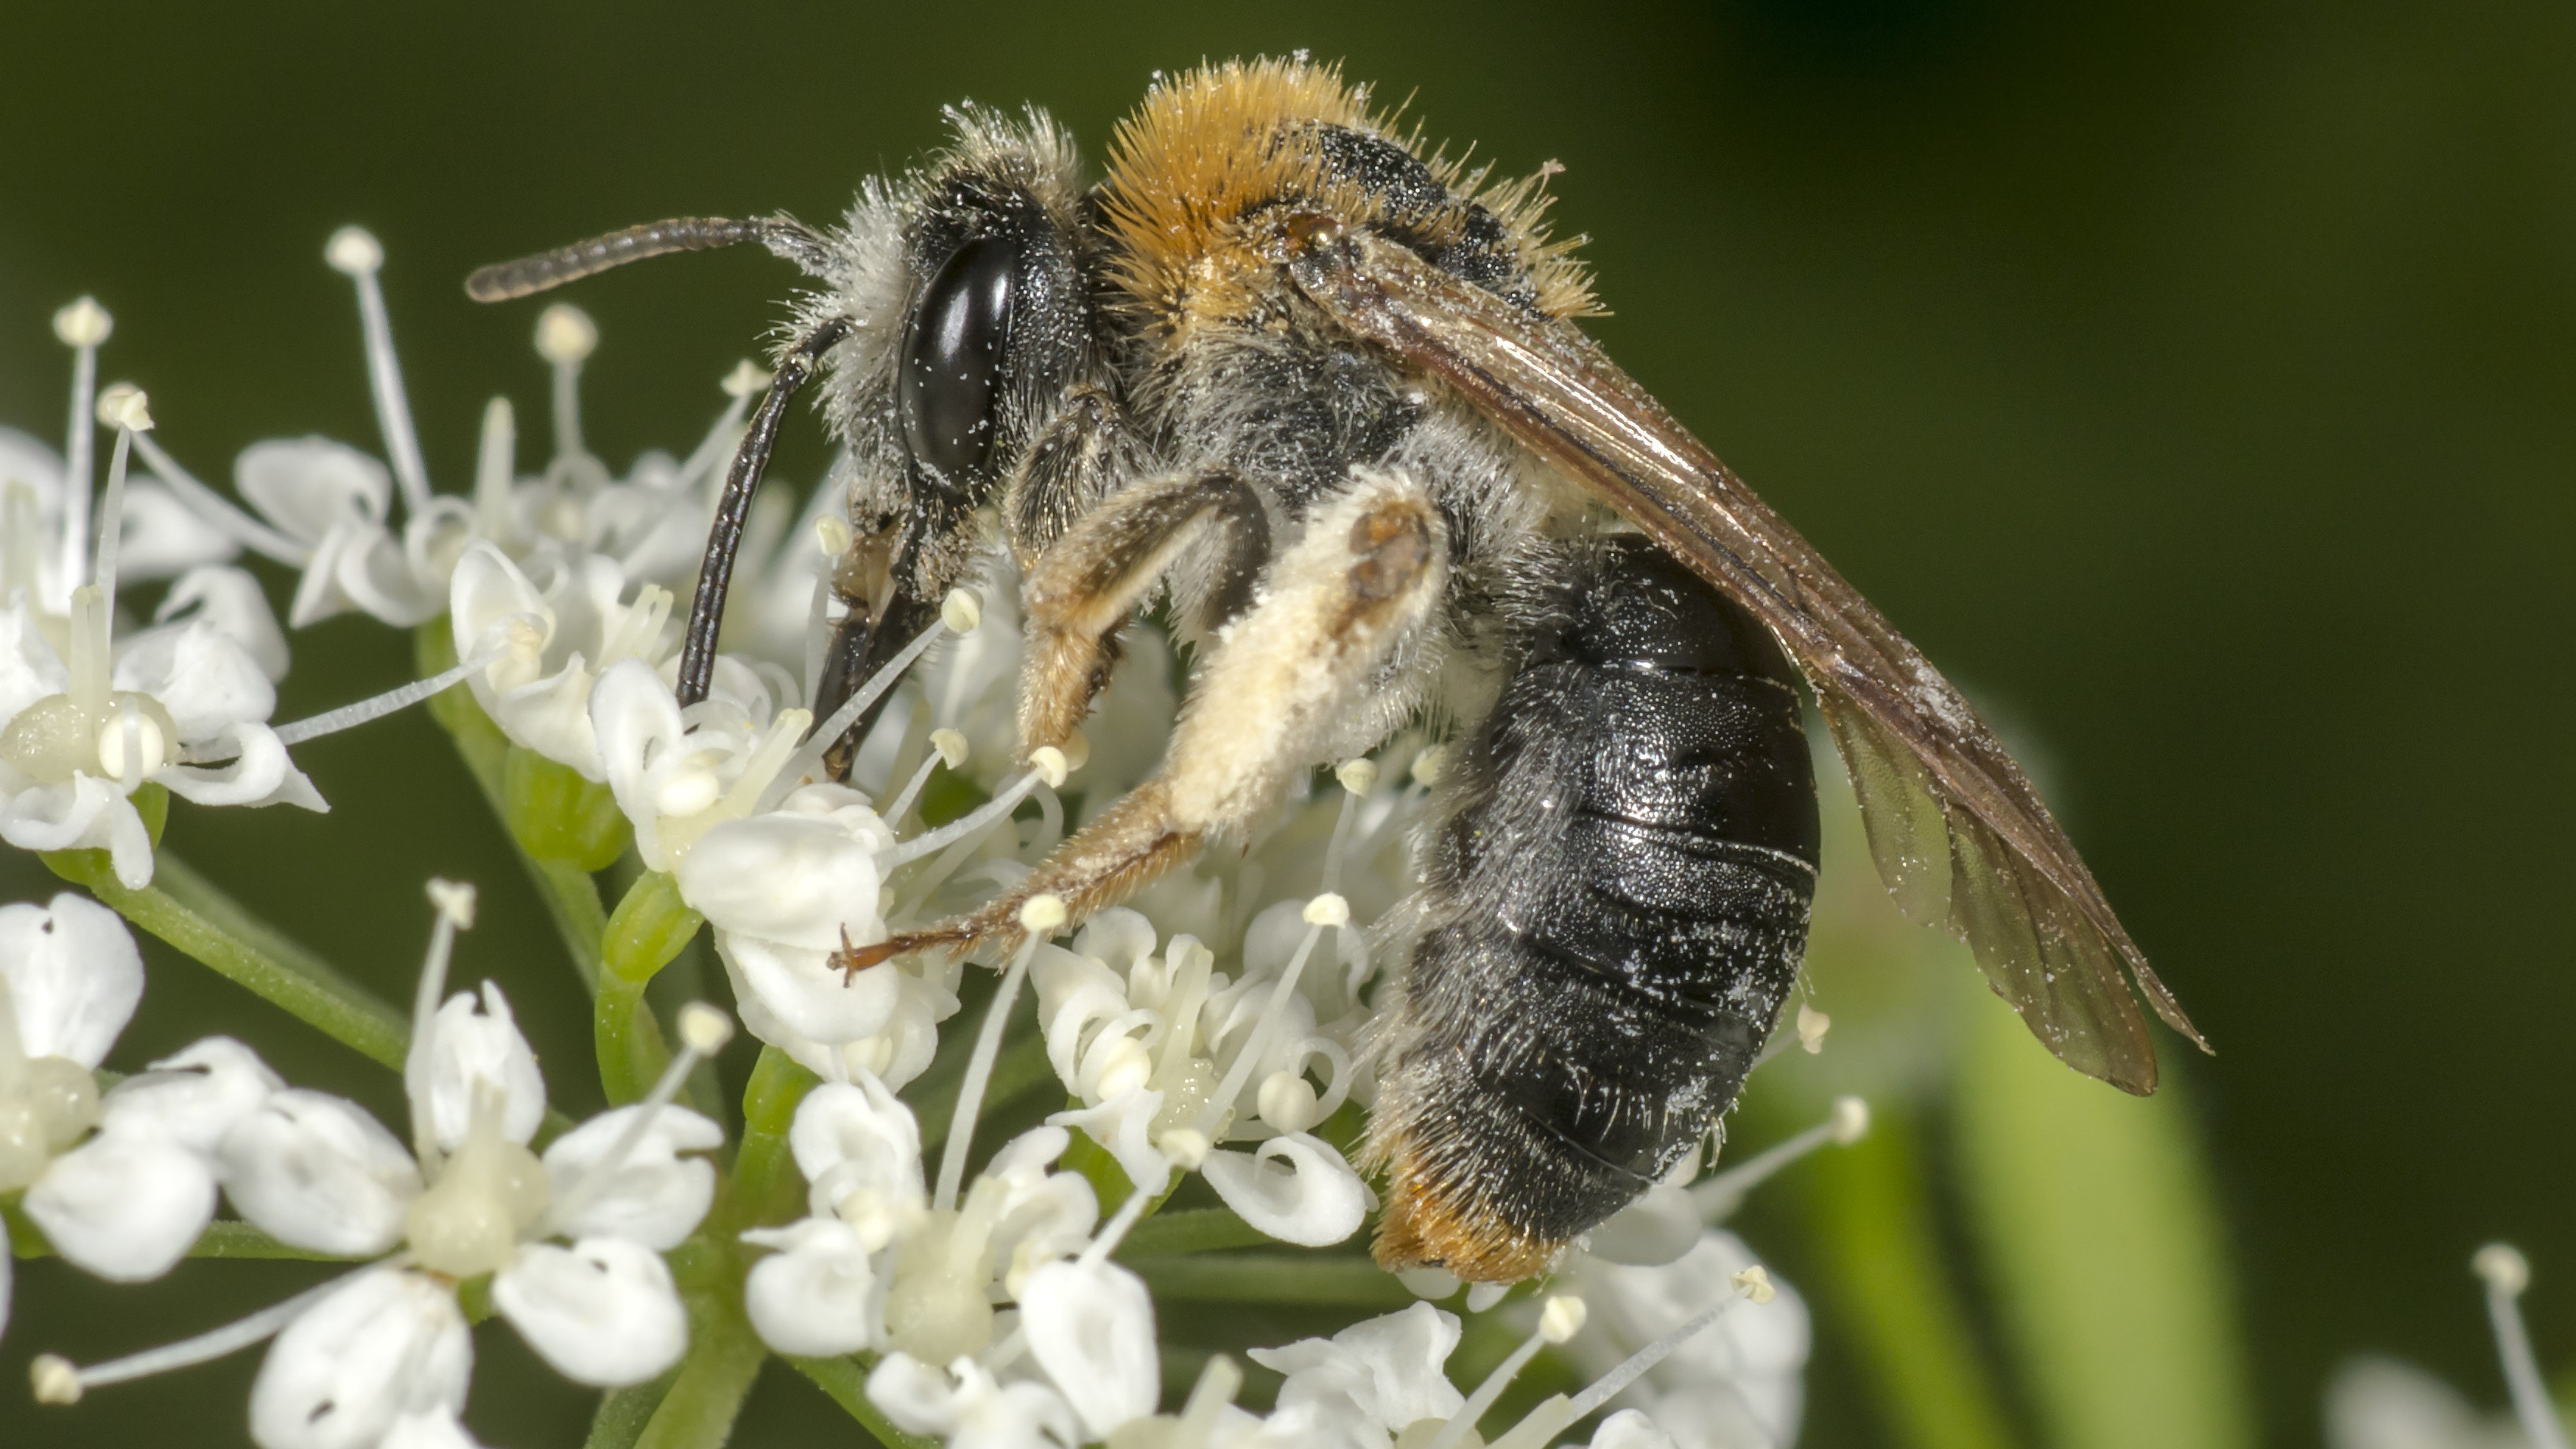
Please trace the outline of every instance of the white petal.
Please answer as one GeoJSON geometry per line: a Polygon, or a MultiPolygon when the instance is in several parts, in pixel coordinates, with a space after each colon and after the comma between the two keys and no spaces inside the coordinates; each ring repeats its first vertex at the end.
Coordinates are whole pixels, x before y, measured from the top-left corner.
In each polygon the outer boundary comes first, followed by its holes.
{"type": "MultiPolygon", "coordinates": [[[[458,562],[448,585],[453,646],[460,660],[474,656],[493,632],[521,619],[532,622],[542,637],[551,639],[555,625],[555,613],[524,573],[495,547],[486,542],[469,548],[458,562]]],[[[489,712],[501,692],[533,681],[543,672],[537,660],[510,653],[468,681],[479,702],[489,712]]]]}
{"type": "Polygon", "coordinates": [[[61,1056],[95,1069],[133,1015],[144,986],[142,958],[125,924],[115,912],[84,897],[64,891],[43,907],[22,903],[0,907],[0,980],[8,991],[20,1045],[28,1057],[61,1056]]]}
{"type": "Polygon", "coordinates": [[[170,1138],[144,1128],[104,1132],[53,1161],[25,1194],[23,1207],[67,1261],[98,1277],[117,1282],[139,1282],[159,1277],[182,1259],[213,1217],[217,1184],[206,1160],[170,1138]]]}
{"type": "Polygon", "coordinates": [[[780,1354],[831,1358],[875,1346],[881,1338],[882,1299],[866,1242],[857,1229],[835,1218],[807,1217],[783,1228],[745,1232],[743,1241],[780,1250],[758,1261],[751,1269],[744,1288],[746,1311],[763,1342],[780,1354]]]}
{"type": "Polygon", "coordinates": [[[604,781],[604,771],[589,714],[589,699],[596,680],[580,653],[574,653],[563,668],[532,683],[503,692],[487,706],[492,717],[510,739],[550,759],[572,767],[588,781],[604,781]]]}
{"type": "Polygon", "coordinates": [[[680,862],[675,873],[684,899],[720,929],[816,951],[836,950],[845,937],[863,946],[884,938],[884,927],[878,916],[879,876],[871,841],[828,820],[804,815],[774,813],[720,824],[707,831],[680,862]]]}
{"type": "Polygon", "coordinates": [[[102,1124],[105,1131],[151,1130],[199,1153],[215,1154],[229,1130],[286,1085],[248,1046],[225,1036],[200,1040],[117,1084],[103,1097],[102,1124]]]}
{"type": "Polygon", "coordinates": [[[239,494],[279,530],[306,544],[318,543],[332,526],[349,520],[382,521],[391,495],[391,478],[381,462],[351,447],[325,438],[310,436],[299,439],[271,440],[253,444],[236,459],[235,478],[239,494]]]}
{"type": "Polygon", "coordinates": [[[1113,1264],[1067,1261],[1044,1264],[1029,1274],[1019,1294],[1023,1326],[1032,1353],[1083,1421],[1090,1439],[1105,1439],[1119,1426],[1154,1412],[1160,1397],[1159,1354],[1152,1303],[1144,1284],[1133,1272],[1113,1264]]]}
{"type": "Polygon", "coordinates": [[[151,883],[153,860],[151,838],[138,812],[124,794],[109,782],[83,775],[61,784],[28,788],[10,797],[0,812],[0,839],[25,850],[41,852],[70,849],[106,849],[109,853],[112,867],[121,885],[137,890],[151,883]]]}
{"type": "MultiPolygon", "coordinates": [[[[886,1027],[901,998],[901,971],[887,962],[848,976],[833,963],[831,950],[804,948],[718,929],[716,936],[719,953],[738,985],[738,993],[755,997],[774,1019],[794,1034],[829,1046],[871,1037],[886,1027]]],[[[683,873],[707,846],[703,842],[682,861],[683,873]]]]}
{"type": "Polygon", "coordinates": [[[921,1141],[913,1111],[871,1076],[863,1075],[852,1084],[826,1083],[813,1089],[799,1105],[788,1133],[791,1152],[813,1189],[813,1210],[819,1217],[833,1214],[844,1197],[865,1192],[888,1208],[906,1210],[926,1206],[921,1141]]]}
{"type": "Polygon", "coordinates": [[[230,724],[267,721],[276,706],[275,684],[245,647],[202,618],[159,627],[135,635],[120,645],[111,674],[113,687],[152,695],[170,712],[181,741],[193,742],[210,737],[230,724]]]}
{"type": "MultiPolygon", "coordinates": [[[[897,1427],[915,1434],[944,1435],[954,1428],[958,1393],[946,1374],[904,1352],[898,1351],[886,1355],[868,1377],[866,1389],[868,1397],[897,1427]]],[[[959,1361],[972,1368],[971,1360],[959,1361]]]]}
{"type": "Polygon", "coordinates": [[[160,483],[138,479],[130,482],[124,494],[117,567],[121,579],[139,580],[170,577],[198,567],[223,563],[239,554],[240,543],[224,529],[214,526],[160,483]]]}
{"type": "Polygon", "coordinates": [[[284,634],[257,580],[242,568],[206,567],[190,570],[173,582],[155,611],[155,623],[167,623],[187,616],[204,621],[239,644],[271,680],[284,679],[291,659],[284,634]]]}
{"type": "Polygon", "coordinates": [[[464,1428],[452,1410],[441,1408],[427,1412],[398,1416],[376,1449],[485,1449],[464,1428]]]}
{"type": "Polygon", "coordinates": [[[333,533],[340,547],[317,550],[314,567],[330,566],[335,590],[358,609],[383,622],[408,629],[438,615],[446,599],[440,582],[422,578],[413,568],[412,551],[385,528],[370,524],[348,526],[333,533]]]}
{"type": "Polygon", "coordinates": [[[1355,1411],[1378,1432],[1394,1432],[1424,1418],[1447,1419],[1462,1410],[1465,1400],[1444,1374],[1444,1364],[1461,1337],[1458,1317],[1423,1302],[1400,1311],[1353,1325],[1328,1340],[1306,1339],[1274,1349],[1251,1349],[1248,1355],[1257,1363],[1288,1376],[1277,1397],[1282,1410],[1301,1404],[1330,1422],[1355,1411]]]}
{"type": "Polygon", "coordinates": [[[502,1094],[501,1128],[508,1140],[525,1145],[543,1121],[546,1102],[545,1087],[534,1056],[497,984],[482,982],[479,1005],[474,993],[458,992],[438,1009],[428,1052],[406,1080],[415,1113],[426,1111],[435,1138],[443,1149],[453,1151],[462,1145],[471,1127],[476,1092],[496,1090],[502,1094]]]}
{"type": "Polygon", "coordinates": [[[31,617],[24,600],[0,608],[0,723],[13,718],[37,699],[68,691],[68,672],[31,617]]]}
{"type": "Polygon", "coordinates": [[[329,807],[307,777],[293,764],[275,731],[265,724],[247,723],[227,727],[207,740],[192,743],[206,757],[233,756],[227,764],[212,768],[178,765],[166,766],[152,777],[182,797],[200,805],[259,807],[274,804],[291,804],[325,814],[329,807]]]}
{"type": "Polygon", "coordinates": [[[401,1415],[461,1410],[474,1361],[468,1328],[450,1292],[421,1275],[391,1268],[362,1271],[291,1323],[271,1347],[253,1388],[250,1405],[251,1434],[262,1449],[373,1449],[401,1415]]]}
{"type": "Polygon", "coordinates": [[[1675,1441],[1644,1413],[1635,1409],[1623,1409],[1604,1420],[1589,1443],[1588,1449],[1675,1449],[1675,1441]]]}
{"type": "Polygon", "coordinates": [[[1252,1153],[1211,1152],[1201,1170],[1226,1205],[1263,1233],[1288,1242],[1315,1248],[1339,1243],[1357,1231],[1367,1208],[1365,1187],[1338,1150],[1304,1132],[1269,1138],[1252,1153]],[[1280,1170],[1269,1165],[1284,1160],[1289,1170],[1280,1170]]]}
{"type": "Polygon", "coordinates": [[[1151,1128],[1163,1105],[1163,1092],[1139,1087],[1093,1107],[1062,1111],[1046,1119],[1052,1125],[1080,1128],[1093,1142],[1109,1151],[1135,1188],[1158,1196],[1169,1183],[1171,1165],[1151,1139],[1151,1128]]]}
{"type": "Polygon", "coordinates": [[[368,1113],[345,1099],[302,1088],[276,1092],[228,1131],[219,1152],[225,1192],[245,1218],[289,1246],[352,1257],[384,1253],[402,1241],[405,1207],[423,1188],[417,1169],[399,1142],[368,1113]]]}
{"type": "MultiPolygon", "coordinates": [[[[723,1145],[723,1129],[705,1116],[684,1107],[663,1106],[605,1186],[561,1229],[568,1237],[615,1236],[666,1252],[685,1240],[702,1220],[712,1202],[716,1171],[704,1157],[679,1157],[682,1152],[707,1152],[723,1145]]],[[[555,1201],[562,1201],[574,1183],[586,1177],[645,1108],[639,1104],[606,1111],[556,1140],[542,1155],[555,1201]]]]}
{"type": "Polygon", "coordinates": [[[585,1238],[568,1249],[544,1243],[527,1246],[492,1280],[493,1305],[553,1367],[577,1382],[598,1388],[646,1382],[678,1361],[687,1344],[686,1313],[662,1258],[647,1248],[615,1238],[585,1238]]]}
{"type": "Polygon", "coordinates": [[[1586,1249],[1594,1256],[1610,1263],[1653,1268],[1678,1260],[1698,1242],[1703,1225],[1701,1212],[1686,1188],[1660,1184],[1647,1191],[1592,1232],[1586,1249]]]}
{"type": "Polygon", "coordinates": [[[668,870],[672,863],[660,844],[660,810],[647,775],[648,764],[681,742],[685,727],[673,692],[648,665],[632,659],[619,662],[601,675],[589,699],[592,723],[606,780],[634,831],[639,855],[652,870],[668,870]]]}

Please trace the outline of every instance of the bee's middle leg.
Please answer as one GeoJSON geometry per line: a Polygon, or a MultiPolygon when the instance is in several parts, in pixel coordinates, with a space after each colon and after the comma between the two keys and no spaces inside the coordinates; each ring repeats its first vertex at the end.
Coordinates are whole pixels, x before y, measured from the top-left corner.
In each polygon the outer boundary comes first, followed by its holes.
{"type": "Polygon", "coordinates": [[[1242,830],[1279,798],[1294,775],[1321,762],[1398,663],[1430,630],[1448,570],[1446,529],[1426,493],[1405,474],[1365,474],[1310,513],[1302,538],[1274,559],[1245,610],[1218,631],[1178,720],[1160,771],[1069,839],[1017,887],[970,916],[845,954],[839,963],[853,969],[926,948],[963,952],[988,943],[1016,946],[1021,905],[1041,893],[1059,896],[1075,921],[1118,902],[1195,853],[1208,837],[1242,830]]]}
{"type": "Polygon", "coordinates": [[[1269,551],[1270,532],[1263,502],[1251,487],[1230,471],[1212,470],[1140,483],[1110,497],[1062,534],[1032,566],[1022,590],[1026,629],[1018,698],[1018,733],[1021,752],[1066,742],[1108,680],[1118,655],[1117,633],[1157,584],[1186,557],[1197,556],[1185,572],[1203,581],[1199,612],[1221,619],[1241,611],[1269,551]]]}

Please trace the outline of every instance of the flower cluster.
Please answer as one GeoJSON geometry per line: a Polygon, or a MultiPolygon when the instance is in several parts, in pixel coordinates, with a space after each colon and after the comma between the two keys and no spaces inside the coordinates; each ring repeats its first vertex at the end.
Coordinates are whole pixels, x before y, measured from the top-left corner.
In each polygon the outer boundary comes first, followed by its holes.
{"type": "MultiPolygon", "coordinates": [[[[1034,896],[1007,960],[902,959],[848,972],[834,958],[1013,887],[1075,826],[1155,768],[1175,710],[1171,646],[1141,623],[1085,737],[1017,755],[1018,581],[1003,557],[849,700],[818,710],[823,641],[838,622],[828,569],[847,546],[845,458],[800,510],[763,495],[707,697],[680,704],[678,627],[726,459],[767,376],[746,364],[703,442],[611,473],[582,438],[579,378],[598,331],[570,307],[545,312],[536,345],[554,370],[552,459],[523,475],[510,405],[489,406],[469,492],[433,488],[405,400],[371,236],[334,236],[326,259],[354,282],[382,456],[327,438],[269,440],[242,453],[227,498],[155,443],[140,393],[94,387],[106,314],[82,303],[57,322],[75,353],[75,429],[65,455],[0,432],[0,837],[29,851],[103,851],[126,892],[144,891],[159,847],[150,786],[200,804],[323,803],[286,749],[462,685],[439,709],[496,798],[519,774],[555,781],[554,822],[503,812],[527,853],[610,923],[593,965],[603,1069],[647,1065],[605,1114],[564,1122],[499,985],[449,993],[448,967],[474,893],[434,882],[432,938],[399,1052],[409,1119],[397,1133],[351,1100],[290,1085],[240,1042],[214,1037],[102,1090],[97,1070],[143,991],[143,962],[114,911],[76,895],[0,910],[0,1189],[66,1261],[118,1282],[166,1273],[203,1240],[345,1262],[344,1275],[231,1326],[105,1364],[38,1359],[36,1392],[52,1403],[273,1340],[251,1397],[251,1436],[266,1449],[463,1446],[473,1315],[496,1313],[565,1379],[602,1390],[651,1382],[701,1351],[841,1365],[871,1427],[978,1446],[1464,1446],[1540,1354],[1591,1386],[1541,1402],[1493,1442],[1538,1449],[1590,1422],[1594,1449],[1791,1442],[1810,1327],[1800,1299],[1719,1223],[1760,1176],[1866,1126],[1857,1102],[1783,1146],[1699,1182],[1702,1153],[1571,1253],[1542,1293],[1408,1272],[1412,1306],[1246,1355],[1278,1381],[1265,1406],[1229,1353],[1169,1386],[1154,1293],[1131,1248],[1158,1213],[1213,1225],[1226,1246],[1293,1246],[1349,1266],[1377,1198],[1345,1154],[1375,1093],[1374,1028],[1386,967],[1369,931],[1408,895],[1443,753],[1418,733],[1306,783],[1250,836],[1067,933],[1063,903],[1034,896]],[[243,552],[292,572],[291,626],[354,611],[420,636],[452,669],[306,722],[269,725],[287,648],[243,552]],[[730,1036],[734,1017],[702,1004],[660,1016],[642,987],[704,925],[760,1056],[737,1135],[677,1096],[730,1036]],[[173,580],[147,629],[116,628],[119,572],[173,580]],[[1449,1360],[1470,1332],[1515,1345],[1470,1392],[1451,1382],[1449,1360]],[[875,714],[846,782],[824,769],[824,744],[875,714]],[[92,417],[115,429],[105,488],[91,499],[92,417]],[[587,844],[567,858],[541,835],[580,814],[587,844]],[[592,873],[615,862],[625,901],[607,914],[592,873]],[[971,1033],[945,1029],[983,994],[971,1033]]],[[[1824,1019],[1804,1012],[1796,1036],[1813,1050],[1824,1019]]]]}

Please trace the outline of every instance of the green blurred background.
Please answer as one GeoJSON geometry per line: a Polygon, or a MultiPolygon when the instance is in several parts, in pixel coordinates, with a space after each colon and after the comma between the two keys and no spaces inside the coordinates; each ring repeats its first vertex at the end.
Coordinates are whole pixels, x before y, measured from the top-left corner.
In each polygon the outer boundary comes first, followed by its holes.
{"type": "MultiPolygon", "coordinates": [[[[2569,828],[2570,459],[2576,451],[2576,13],[2559,4],[2055,7],[1995,0],[1744,0],[1708,5],[940,6],[31,4],[0,10],[0,419],[58,437],[67,369],[47,318],[86,291],[117,316],[102,374],[147,386],[164,445],[213,480],[251,440],[318,430],[375,449],[347,284],[319,263],[330,230],[360,220],[389,248],[386,285],[434,479],[463,488],[483,399],[505,389],[534,423],[544,394],[528,308],[476,309],[456,284],[472,265],[669,213],[836,215],[858,180],[938,142],[942,102],[1043,103],[1098,152],[1153,70],[1305,46],[1511,171],[1558,159],[1561,226],[1592,235],[1608,347],[2025,740],[2112,900],[2223,1054],[2182,1064],[2182,1109],[2207,1145],[2264,1441],[2314,1443],[2321,1382],[2345,1354],[2389,1350],[2500,1401],[2466,1257],[2486,1237],[2519,1240],[2538,1266],[2530,1308],[2545,1364],[2576,1358],[2574,977],[2568,970],[2569,828]]],[[[443,738],[418,715],[298,752],[336,814],[177,811],[172,846],[328,956],[398,996],[418,958],[424,874],[481,873],[488,910],[463,959],[512,983],[568,1110],[592,1108],[584,1008],[525,883],[494,876],[503,843],[443,738]]],[[[150,1288],[107,1289],[31,1262],[0,1364],[0,1439],[12,1445],[236,1441],[250,1358],[37,1417],[14,1384],[37,1347],[94,1359],[184,1334],[282,1294],[304,1269],[211,1262],[150,1288]]],[[[590,441],[611,460],[694,441],[722,400],[713,383],[775,318],[786,270],[746,253],[664,262],[584,284],[606,341],[586,374],[590,441]]],[[[116,1066],[218,1029],[390,1112],[389,1077],[175,958],[157,957],[150,996],[116,1066]]],[[[587,1413],[503,1334],[483,1333],[473,1420],[496,1443],[571,1443],[587,1413]]],[[[341,620],[301,635],[280,717],[298,716],[406,675],[409,644],[369,621],[341,620]]],[[[1821,1297],[1809,1444],[1922,1443],[1873,1398],[1847,1326],[1821,1297]]],[[[788,1379],[764,1385],[739,1442],[825,1442],[819,1396],[788,1379]]],[[[1757,1216],[1759,1240],[1802,1283],[1834,1269],[1785,1205],[1757,1216]]],[[[781,467],[810,479],[823,449],[802,426],[781,467]]],[[[14,854],[0,864],[11,899],[48,887],[14,854]]],[[[1960,1281],[1977,1281],[1974,1244],[1943,1239],[1960,1281]]]]}

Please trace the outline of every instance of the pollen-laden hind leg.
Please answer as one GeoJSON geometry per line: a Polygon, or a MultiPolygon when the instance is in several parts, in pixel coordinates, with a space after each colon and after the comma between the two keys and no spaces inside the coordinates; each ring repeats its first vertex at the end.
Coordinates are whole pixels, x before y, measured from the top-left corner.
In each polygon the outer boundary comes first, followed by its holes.
{"type": "Polygon", "coordinates": [[[1352,721],[1389,709],[1388,679],[1421,644],[1448,573],[1445,525],[1423,490],[1406,474],[1364,474],[1309,515],[1303,537],[1276,558],[1244,612],[1221,630],[1181,712],[1161,771],[1065,843],[1018,887],[970,916],[873,946],[843,952],[838,964],[854,969],[922,950],[967,951],[988,943],[1017,946],[1021,905],[1039,893],[1060,896],[1074,921],[1116,903],[1196,852],[1208,837],[1242,829],[1280,797],[1287,782],[1349,740],[1352,721]]]}
{"type": "Polygon", "coordinates": [[[1108,680],[1117,656],[1116,632],[1184,555],[1195,555],[1190,572],[1213,580],[1201,608],[1221,620],[1241,611],[1269,550],[1269,531],[1261,500],[1232,472],[1211,471],[1140,483],[1108,499],[1069,530],[1035,563],[1022,590],[1026,630],[1018,698],[1018,734],[1022,752],[1066,742],[1108,680]]]}

